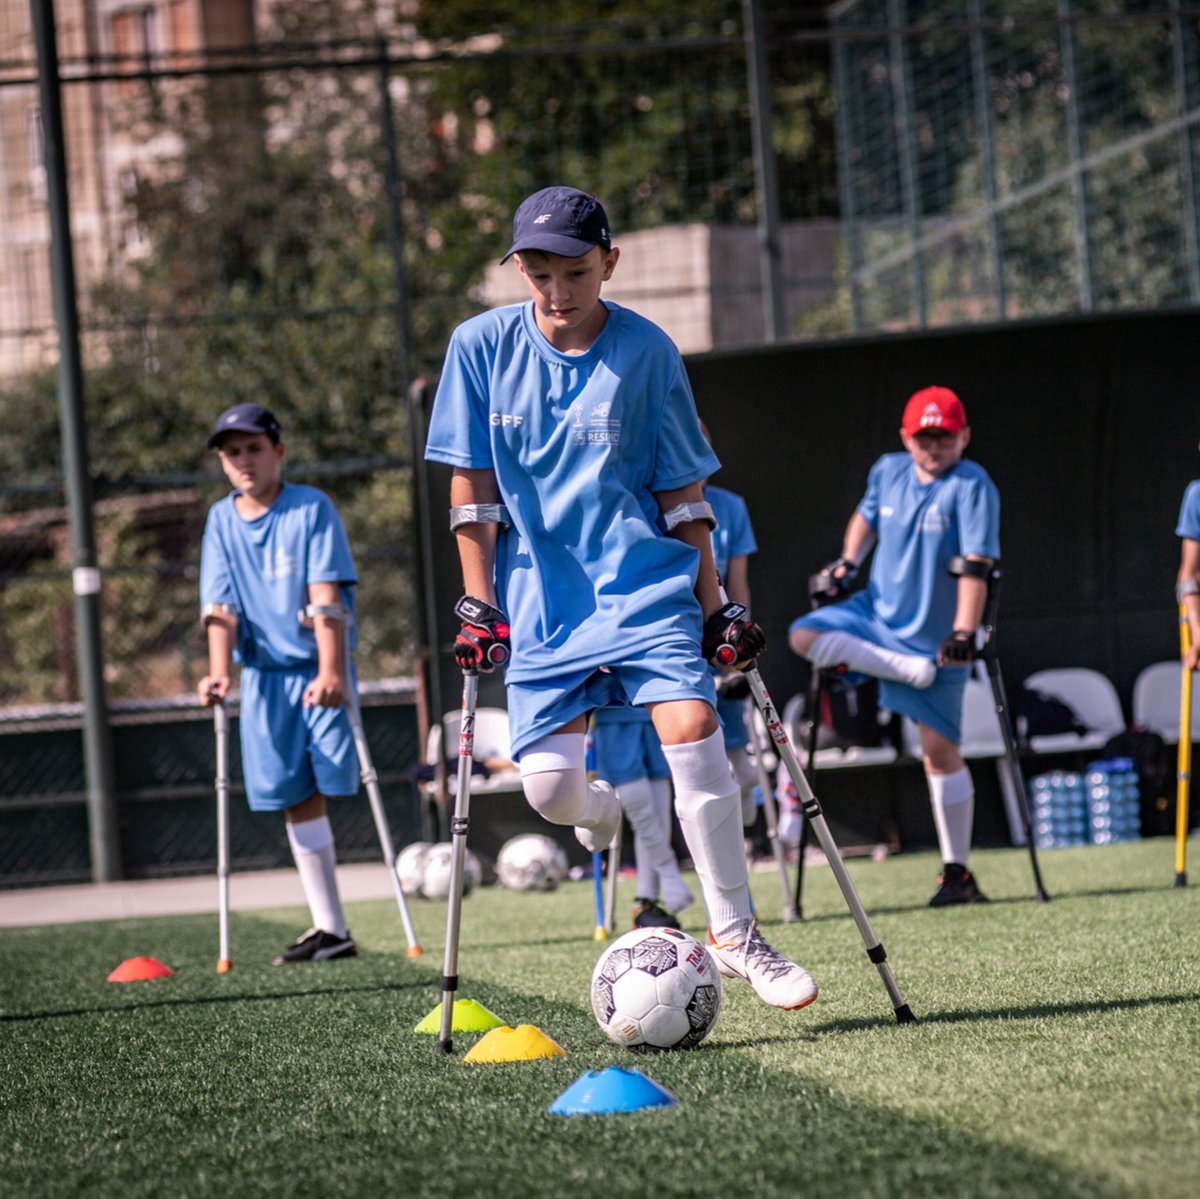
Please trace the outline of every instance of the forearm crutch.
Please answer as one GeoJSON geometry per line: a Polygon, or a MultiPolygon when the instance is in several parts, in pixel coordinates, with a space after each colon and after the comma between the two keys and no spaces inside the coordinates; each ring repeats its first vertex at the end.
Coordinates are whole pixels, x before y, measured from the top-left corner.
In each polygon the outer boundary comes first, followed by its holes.
{"type": "MultiPolygon", "coordinates": [[[[809,688],[806,698],[806,731],[808,736],[807,757],[805,772],[810,790],[816,792],[816,757],[819,739],[824,678],[822,669],[812,663],[809,688]]],[[[802,895],[805,859],[805,854],[809,838],[808,821],[802,818],[798,840],[797,867],[794,894],[794,904],[798,918],[802,919],[802,895]]]]}
{"type": "Polygon", "coordinates": [[[987,590],[982,626],[984,635],[979,655],[984,662],[1004,747],[1005,767],[1022,826],[1034,879],[1037,903],[1048,903],[1050,898],[1044,886],[1039,867],[1028,799],[996,647],[996,624],[1001,574],[999,562],[989,563],[955,556],[948,565],[949,573],[957,577],[964,575],[984,580],[987,590]]]}
{"type": "Polygon", "coordinates": [[[592,856],[595,920],[593,937],[596,942],[607,941],[608,933],[606,914],[604,882],[604,854],[599,851],[593,851],[592,856]]]}
{"type": "Polygon", "coordinates": [[[474,729],[478,682],[478,671],[473,668],[463,669],[463,688],[456,795],[451,827],[452,850],[446,937],[441,985],[442,993],[441,1026],[435,1045],[436,1055],[453,1054],[452,1034],[454,999],[458,984],[458,948],[464,885],[466,844],[469,827],[470,788],[474,746],[474,729]]]}
{"type": "Polygon", "coordinates": [[[747,696],[745,703],[745,716],[747,727],[751,735],[754,752],[754,760],[762,802],[768,838],[777,867],[783,895],[783,917],[786,922],[794,922],[801,918],[793,898],[786,857],[786,851],[779,833],[778,809],[775,800],[774,791],[764,759],[764,748],[760,739],[759,727],[760,721],[758,710],[752,697],[747,696]]]}
{"type": "Polygon", "coordinates": [[[341,604],[329,605],[309,604],[300,615],[301,623],[310,626],[315,617],[324,617],[341,623],[345,689],[343,703],[351,729],[360,768],[361,779],[366,789],[378,837],[407,942],[408,958],[420,957],[423,951],[418,941],[402,886],[395,867],[395,853],[381,793],[364,729],[356,681],[354,677],[351,649],[352,612],[341,604]]]}
{"type": "MultiPolygon", "coordinates": [[[[1189,820],[1191,745],[1191,714],[1193,679],[1193,672],[1185,664],[1182,667],[1179,738],[1177,756],[1177,787],[1175,887],[1187,887],[1186,858],[1186,848],[1189,820]]],[[[1187,654],[1190,648],[1190,628],[1185,606],[1181,603],[1179,607],[1179,630],[1181,658],[1187,654]]]]}
{"type": "Polygon", "coordinates": [[[228,715],[223,697],[217,697],[213,707],[215,746],[215,783],[217,814],[217,862],[219,921],[219,955],[216,967],[217,974],[227,974],[232,968],[229,943],[230,879],[229,848],[229,810],[228,715]]]}
{"type": "Polygon", "coordinates": [[[604,925],[607,936],[615,931],[615,916],[617,884],[620,872],[624,819],[623,815],[618,821],[614,838],[608,850],[608,874],[606,880],[604,908],[604,925]]]}
{"type": "Polygon", "coordinates": [[[892,974],[884,948],[876,936],[824,818],[823,811],[804,774],[757,668],[752,665],[745,673],[754,697],[780,757],[797,790],[806,823],[810,824],[824,852],[861,935],[870,961],[876,965],[893,1006],[898,1023],[909,1023],[915,1019],[892,974]]]}

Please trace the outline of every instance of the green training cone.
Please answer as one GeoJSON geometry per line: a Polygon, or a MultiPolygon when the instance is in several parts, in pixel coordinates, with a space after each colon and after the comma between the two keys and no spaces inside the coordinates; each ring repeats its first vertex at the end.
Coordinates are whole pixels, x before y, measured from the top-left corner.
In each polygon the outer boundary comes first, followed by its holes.
{"type": "Polygon", "coordinates": [[[552,1039],[534,1026],[523,1024],[514,1029],[505,1025],[492,1029],[464,1056],[464,1062],[475,1064],[512,1062],[534,1060],[567,1055],[566,1051],[552,1039]]]}
{"type": "MultiPolygon", "coordinates": [[[[453,1003],[451,1032],[485,1032],[503,1025],[503,1021],[494,1013],[482,1005],[470,999],[456,999],[453,1003]]],[[[439,1002],[430,1013],[417,1024],[413,1031],[419,1034],[437,1034],[441,1032],[442,1004],[439,1002]]]]}

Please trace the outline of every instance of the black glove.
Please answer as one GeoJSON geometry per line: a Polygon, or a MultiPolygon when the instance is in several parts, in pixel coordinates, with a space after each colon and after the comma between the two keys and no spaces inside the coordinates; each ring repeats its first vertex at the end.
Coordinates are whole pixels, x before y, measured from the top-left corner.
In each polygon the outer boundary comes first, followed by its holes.
{"type": "Polygon", "coordinates": [[[940,665],[951,666],[970,666],[977,658],[976,635],[973,631],[956,630],[944,640],[939,650],[938,661],[940,665]]]}
{"type": "Polygon", "coordinates": [[[858,574],[858,567],[843,556],[825,565],[818,573],[809,577],[808,584],[810,600],[813,607],[819,607],[839,601],[849,594],[851,583],[858,574]],[[833,573],[840,568],[845,568],[845,573],[839,577],[833,573]]]}
{"type": "Polygon", "coordinates": [[[765,649],[765,636],[760,626],[750,619],[744,606],[734,603],[727,603],[706,619],[703,627],[702,652],[706,661],[715,666],[725,668],[750,664],[765,649]]]}
{"type": "Polygon", "coordinates": [[[750,686],[749,681],[743,673],[739,672],[720,673],[715,680],[718,697],[723,700],[744,700],[750,693],[750,686]]]}
{"type": "Polygon", "coordinates": [[[510,629],[507,619],[501,611],[492,605],[469,596],[463,596],[455,606],[454,612],[463,624],[456,639],[453,652],[456,663],[463,670],[490,673],[496,665],[504,664],[510,656],[510,629]]]}

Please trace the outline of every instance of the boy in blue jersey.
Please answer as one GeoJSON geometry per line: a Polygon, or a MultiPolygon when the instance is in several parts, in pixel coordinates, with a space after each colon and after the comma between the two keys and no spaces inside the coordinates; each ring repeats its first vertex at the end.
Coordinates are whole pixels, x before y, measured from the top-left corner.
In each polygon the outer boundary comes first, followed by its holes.
{"type": "Polygon", "coordinates": [[[337,884],[334,840],[325,797],[357,795],[359,772],[352,732],[342,704],[347,686],[354,685],[343,647],[343,622],[353,619],[355,573],[344,528],[332,501],[318,489],[284,483],[281,476],[285,451],[278,422],[269,410],[254,404],[239,404],[221,414],[209,440],[234,491],[210,508],[202,543],[200,598],[208,642],[209,672],[197,685],[202,705],[223,702],[229,692],[233,657],[240,661],[240,737],[245,787],[251,811],[284,811],[289,841],[311,912],[313,927],[274,960],[276,965],[356,956],[356,948],[345,922],[337,884]],[[310,605],[328,610],[302,623],[300,616],[310,605]]]}
{"type": "Polygon", "coordinates": [[[972,778],[960,753],[962,700],[986,599],[986,578],[973,573],[951,576],[948,567],[955,556],[989,567],[999,556],[999,497],[984,468],[962,458],[971,434],[959,397],[945,387],[931,387],[915,393],[905,407],[900,435],[907,452],[883,455],[871,469],[866,493],[845,530],[841,556],[823,569],[832,591],[844,590],[866,556],[876,547],[868,587],[843,602],[818,609],[794,621],[790,630],[791,649],[820,668],[844,664],[851,670],[880,678],[880,706],[910,717],[918,724],[924,764],[944,867],[931,907],[987,902],[967,867],[973,822],[974,794],[972,778]]]}
{"type": "Polygon", "coordinates": [[[619,261],[603,208],[593,197],[569,187],[550,187],[527,198],[515,212],[511,255],[530,292],[530,302],[489,311],[460,325],[451,339],[430,423],[426,458],[452,466],[451,527],[456,532],[466,594],[455,608],[462,625],[454,653],[461,665],[486,669],[512,651],[506,679],[513,750],[529,803],[550,822],[575,826],[578,840],[592,852],[609,846],[621,813],[607,781],[587,781],[584,744],[587,714],[612,702],[648,707],[671,771],[677,813],[702,887],[712,949],[721,969],[746,979],[765,1002],[791,1011],[814,1001],[817,992],[810,976],[766,943],[752,916],[741,832],[740,803],[715,714],[710,661],[750,662],[764,646],[761,631],[738,605],[722,603],[710,545],[711,514],[700,485],[720,465],[703,438],[682,360],[674,344],[653,323],[599,296],[619,261]]]}
{"type": "Polygon", "coordinates": [[[670,770],[653,724],[645,708],[622,705],[599,708],[593,716],[592,731],[596,775],[613,786],[633,832],[637,886],[632,919],[633,927],[681,927],[676,915],[695,901],[692,893],[683,880],[671,842],[672,831],[670,770]]]}
{"type": "Polygon", "coordinates": [[[1183,606],[1187,620],[1189,634],[1187,650],[1180,649],[1184,668],[1194,671],[1200,668],[1200,479],[1188,484],[1182,503],[1176,533],[1181,539],[1181,555],[1176,588],[1177,600],[1183,606]]]}

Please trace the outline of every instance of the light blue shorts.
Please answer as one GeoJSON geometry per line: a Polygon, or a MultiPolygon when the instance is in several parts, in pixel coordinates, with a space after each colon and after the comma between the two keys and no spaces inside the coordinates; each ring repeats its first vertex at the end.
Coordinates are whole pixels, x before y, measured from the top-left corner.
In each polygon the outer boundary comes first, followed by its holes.
{"type": "Polygon", "coordinates": [[[252,811],[278,811],[292,808],[317,793],[332,797],[357,795],[359,787],[359,766],[349,720],[344,708],[303,708],[302,694],[317,672],[315,664],[298,670],[262,670],[245,666],[241,673],[240,741],[247,800],[252,811]]]}
{"type": "Polygon", "coordinates": [[[750,737],[745,718],[745,699],[722,699],[719,695],[716,707],[717,716],[722,728],[727,752],[744,748],[750,744],[750,737]]]}
{"type": "MultiPolygon", "coordinates": [[[[928,688],[919,690],[899,682],[880,680],[880,707],[898,713],[932,729],[955,744],[960,746],[963,697],[970,672],[968,666],[939,667],[934,683],[928,688]]],[[[793,621],[788,632],[801,628],[816,632],[842,632],[898,653],[912,654],[916,651],[899,640],[887,625],[876,616],[867,591],[860,591],[844,602],[823,607],[793,621]]]]}
{"type": "Polygon", "coordinates": [[[606,672],[587,668],[548,678],[507,684],[507,701],[513,761],[517,761],[523,750],[584,714],[613,703],[638,705],[696,698],[716,708],[715,688],[710,670],[698,654],[695,639],[683,635],[676,640],[645,648],[635,660],[608,664],[606,672]]]}
{"type": "Polygon", "coordinates": [[[641,779],[670,779],[670,770],[653,723],[649,720],[610,720],[596,723],[593,734],[596,775],[616,787],[641,779]]]}

